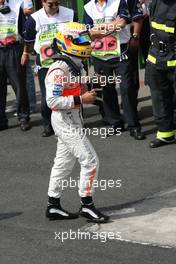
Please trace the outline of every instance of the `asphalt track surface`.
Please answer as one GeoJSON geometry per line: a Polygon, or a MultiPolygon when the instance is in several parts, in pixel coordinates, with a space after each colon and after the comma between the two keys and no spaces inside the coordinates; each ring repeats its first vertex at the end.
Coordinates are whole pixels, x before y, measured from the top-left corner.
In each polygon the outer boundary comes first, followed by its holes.
{"type": "MultiPolygon", "coordinates": [[[[72,221],[49,221],[44,217],[47,201],[47,191],[50,171],[56,151],[56,140],[54,136],[47,138],[42,138],[40,134],[42,130],[40,114],[36,113],[31,117],[32,129],[24,133],[20,131],[16,118],[9,114],[9,121],[10,129],[0,132],[0,191],[1,195],[0,204],[0,264],[7,264],[31,264],[81,263],[154,264],[175,264],[176,252],[175,248],[165,248],[122,242],[114,239],[103,242],[98,239],[66,239],[62,242],[58,235],[64,232],[68,234],[72,231],[77,232],[89,224],[83,217],[72,221]]],[[[99,180],[121,180],[122,184],[121,188],[107,188],[103,185],[98,187],[94,199],[97,206],[105,212],[127,207],[127,205],[172,186],[176,185],[175,168],[175,145],[150,150],[148,143],[154,136],[155,127],[152,116],[151,103],[148,91],[141,95],[139,107],[143,128],[147,136],[146,141],[137,141],[129,136],[129,132],[125,132],[120,136],[114,136],[107,139],[91,135],[90,139],[99,156],[100,164],[99,180]]],[[[80,204],[76,188],[66,188],[62,197],[62,204],[65,208],[74,212],[78,211],[80,204]]],[[[85,123],[88,128],[103,127],[96,107],[90,107],[85,110],[85,123]]],[[[71,176],[74,180],[79,178],[79,165],[77,164],[71,176]]]]}

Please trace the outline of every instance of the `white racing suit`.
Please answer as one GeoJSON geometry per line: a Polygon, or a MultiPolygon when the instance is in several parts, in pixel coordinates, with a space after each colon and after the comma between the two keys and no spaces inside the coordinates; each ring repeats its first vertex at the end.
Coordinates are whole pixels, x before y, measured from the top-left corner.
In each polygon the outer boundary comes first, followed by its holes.
{"type": "Polygon", "coordinates": [[[71,73],[68,65],[63,61],[57,61],[51,65],[48,72],[45,80],[46,88],[46,99],[48,106],[52,111],[51,121],[55,134],[58,138],[57,149],[53,167],[52,167],[48,192],[48,197],[60,198],[62,189],[62,183],[71,173],[77,158],[81,167],[79,183],[79,196],[81,197],[92,196],[93,192],[93,183],[96,178],[98,173],[99,163],[98,158],[93,147],[86,136],[84,135],[82,126],[80,97],[82,88],[81,84],[77,83],[71,83],[69,80],[71,73]]]}

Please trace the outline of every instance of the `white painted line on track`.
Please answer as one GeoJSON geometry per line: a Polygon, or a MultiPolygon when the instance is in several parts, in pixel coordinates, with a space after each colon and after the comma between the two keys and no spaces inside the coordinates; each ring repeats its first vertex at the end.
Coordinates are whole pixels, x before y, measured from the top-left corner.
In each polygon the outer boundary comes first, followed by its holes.
{"type": "Polygon", "coordinates": [[[135,208],[123,208],[125,209],[118,210],[106,211],[106,214],[109,216],[123,215],[128,214],[135,213],[136,212],[135,208]]]}
{"type": "Polygon", "coordinates": [[[125,242],[129,243],[142,245],[147,246],[157,247],[159,248],[172,249],[176,247],[172,246],[174,247],[166,245],[162,245],[154,243],[142,242],[133,240],[125,239],[121,238],[123,239],[119,239],[118,241],[125,242]]]}

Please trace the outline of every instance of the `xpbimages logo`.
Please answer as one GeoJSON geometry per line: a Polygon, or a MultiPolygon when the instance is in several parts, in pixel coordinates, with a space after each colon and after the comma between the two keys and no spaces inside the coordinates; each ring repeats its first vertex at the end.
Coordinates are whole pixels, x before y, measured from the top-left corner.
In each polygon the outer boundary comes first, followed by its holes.
{"type": "Polygon", "coordinates": [[[113,127],[103,127],[99,128],[95,127],[94,128],[76,127],[72,126],[74,125],[69,125],[69,127],[61,127],[60,130],[63,136],[66,135],[72,136],[73,137],[81,134],[82,138],[86,136],[97,136],[101,138],[102,139],[104,139],[108,136],[106,135],[111,136],[115,135],[116,136],[120,136],[122,134],[121,129],[120,127],[115,128],[115,132],[113,127]]]}
{"type": "Polygon", "coordinates": [[[54,79],[54,83],[64,85],[70,83],[68,84],[72,84],[79,83],[84,84],[101,85],[99,86],[104,87],[108,84],[114,84],[119,85],[121,82],[121,75],[116,75],[118,76],[111,75],[107,76],[102,74],[103,75],[98,74],[94,74],[93,76],[88,75],[74,76],[71,72],[68,76],[60,75],[60,73],[59,71],[59,75],[55,74],[54,79]]]}
{"type": "Polygon", "coordinates": [[[67,34],[72,34],[76,35],[83,31],[84,30],[90,32],[90,31],[95,32],[99,31],[99,34],[107,34],[115,32],[119,32],[122,30],[120,25],[117,24],[113,22],[116,19],[112,16],[110,16],[100,19],[98,19],[93,25],[93,26],[89,24],[85,24],[75,23],[73,28],[65,26],[65,23],[56,23],[54,27],[55,28],[51,28],[52,25],[46,25],[42,26],[42,31],[50,30],[55,30],[56,26],[60,32],[61,31],[67,32],[67,34]]]}
{"type": "MultiPolygon", "coordinates": [[[[82,187],[86,188],[87,187],[98,188],[102,191],[106,191],[108,189],[117,188],[121,188],[122,186],[122,180],[120,179],[112,180],[114,179],[99,179],[101,180],[94,179],[93,183],[91,180],[84,181],[81,186],[82,187]]],[[[74,179],[70,177],[71,178],[66,179],[62,179],[58,181],[58,187],[64,190],[68,188],[79,188],[80,186],[80,178],[74,179]]]]}
{"type": "Polygon", "coordinates": [[[61,241],[63,243],[68,240],[100,240],[100,242],[104,243],[108,241],[106,240],[120,240],[122,239],[121,232],[94,232],[82,231],[79,229],[76,231],[75,231],[71,229],[69,231],[59,232],[55,232],[54,235],[55,236],[54,239],[57,240],[61,241]]]}

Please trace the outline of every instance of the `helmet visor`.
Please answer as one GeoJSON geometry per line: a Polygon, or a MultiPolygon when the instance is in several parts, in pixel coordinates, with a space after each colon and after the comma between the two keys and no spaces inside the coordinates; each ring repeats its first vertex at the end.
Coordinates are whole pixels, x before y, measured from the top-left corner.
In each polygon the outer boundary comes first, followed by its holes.
{"type": "Polygon", "coordinates": [[[88,33],[89,32],[82,32],[84,33],[80,33],[79,35],[74,36],[73,41],[72,39],[73,44],[78,45],[85,46],[83,45],[87,46],[85,45],[90,45],[91,41],[91,39],[88,33]]]}

